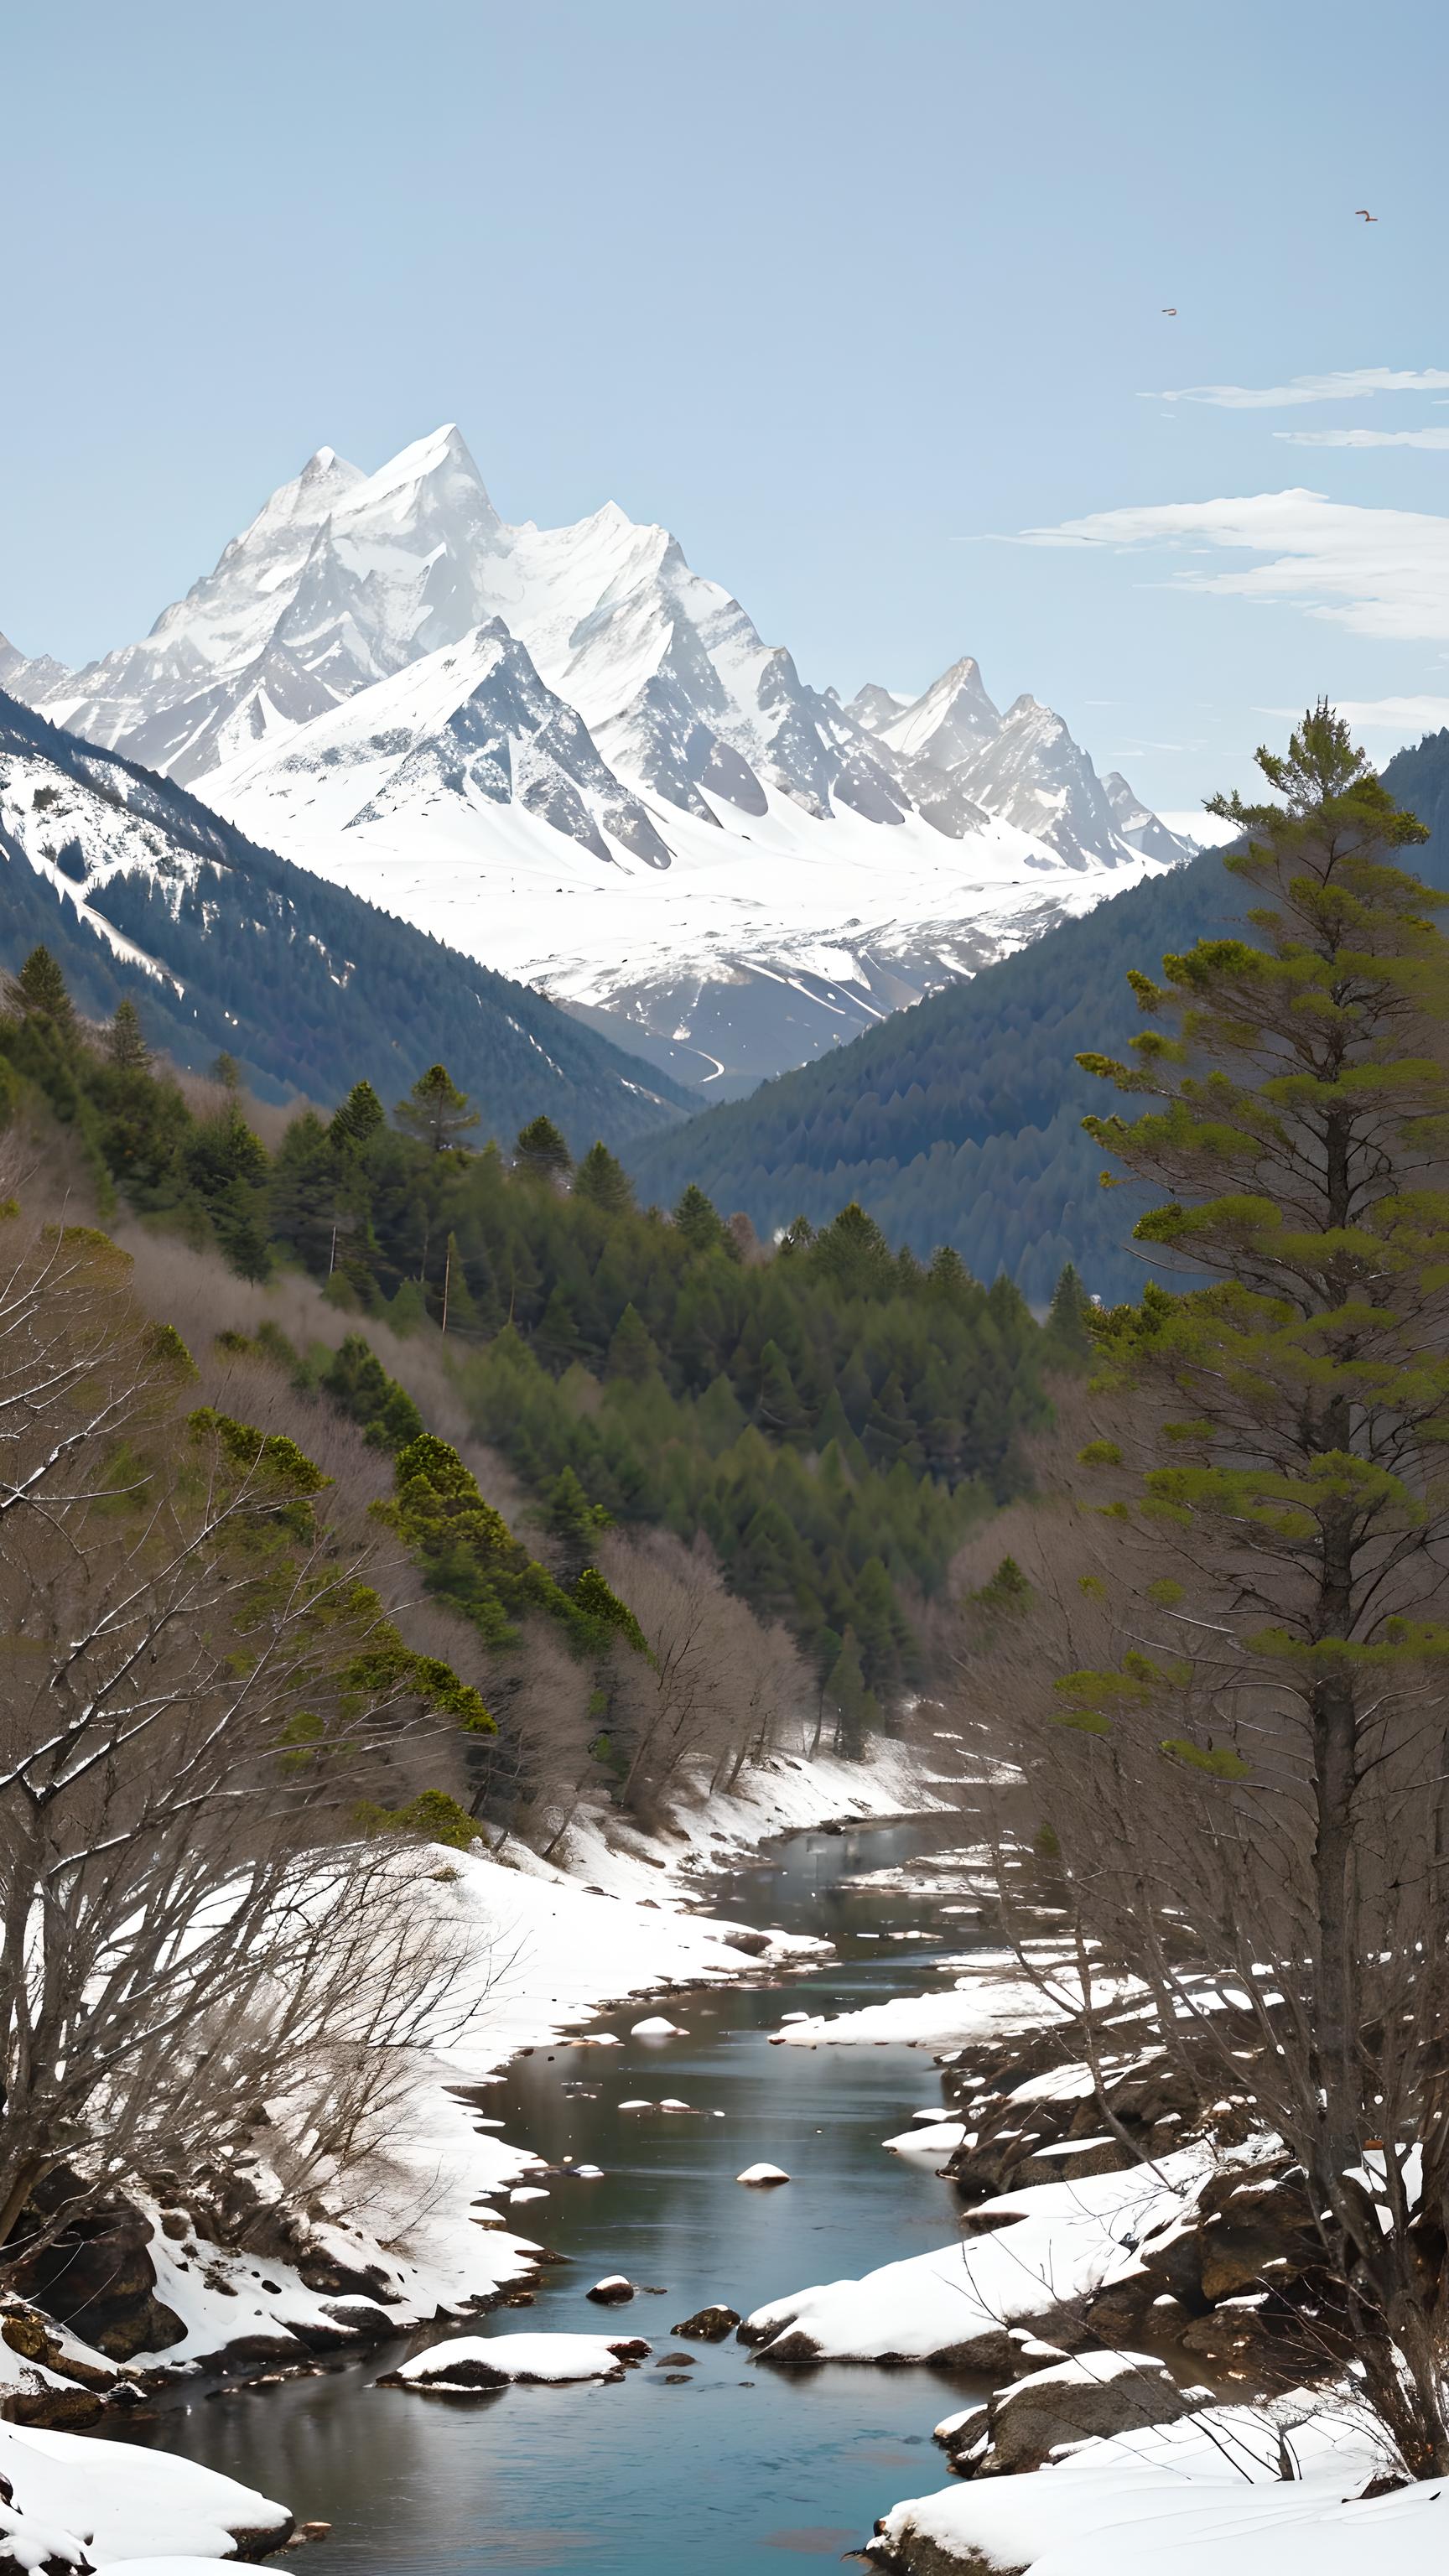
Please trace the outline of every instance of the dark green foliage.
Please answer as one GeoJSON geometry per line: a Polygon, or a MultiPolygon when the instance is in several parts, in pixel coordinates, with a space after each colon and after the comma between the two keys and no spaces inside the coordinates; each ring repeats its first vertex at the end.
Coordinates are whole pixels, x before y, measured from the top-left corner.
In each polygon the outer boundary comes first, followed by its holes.
{"type": "Polygon", "coordinates": [[[576,1587],[596,1547],[601,1530],[608,1526],[610,1517],[599,1505],[591,1504],[571,1465],[565,1466],[549,1491],[544,1517],[545,1525],[558,1550],[564,1582],[576,1587]]]}
{"type": "Polygon", "coordinates": [[[146,1043],[137,1006],[130,996],[124,994],[116,1007],[107,1036],[107,1049],[112,1065],[121,1073],[149,1070],[152,1060],[151,1051],[146,1043]]]}
{"type": "Polygon", "coordinates": [[[675,1209],[673,1223],[691,1249],[704,1252],[715,1248],[724,1240],[724,1228],[716,1210],[700,1189],[692,1181],[686,1188],[675,1209]]]}
{"type": "Polygon", "coordinates": [[[632,1186],[622,1165],[601,1142],[596,1141],[578,1167],[574,1182],[575,1192],[608,1214],[627,1213],[633,1206],[632,1186]]]}
{"type": "Polygon", "coordinates": [[[365,1833],[406,1832],[453,1849],[468,1851],[478,1834],[478,1824],[447,1791],[432,1789],[421,1792],[405,1808],[389,1810],[367,1801],[356,1810],[357,1823],[365,1833]]]}
{"type": "Polygon", "coordinates": [[[479,1127],[481,1113],[470,1105],[466,1095],[454,1084],[444,1064],[436,1062],[420,1076],[405,1099],[398,1102],[396,1112],[398,1123],[405,1131],[437,1154],[460,1145],[465,1133],[479,1127]]]}
{"type": "Polygon", "coordinates": [[[942,1590],[953,1557],[976,1519],[1023,1488],[1021,1437],[1048,1418],[1042,1370],[1075,1365],[1076,1291],[1066,1287],[1044,1332],[1009,1279],[984,1289],[949,1250],[928,1265],[893,1253],[876,1222],[854,1203],[818,1230],[798,1227],[776,1258],[747,1260],[703,1192],[686,1189],[672,1219],[622,1205],[608,1155],[588,1157],[590,1187],[507,1166],[497,1150],[442,1150],[459,1096],[443,1068],[423,1081],[416,1135],[379,1122],[361,1085],[330,1122],[304,1109],[268,1156],[235,1095],[199,1119],[163,1073],[120,1069],[84,1037],[29,1016],[0,1024],[0,1052],[46,1093],[133,1205],[219,1247],[248,1277],[299,1265],[352,1313],[381,1315],[400,1333],[443,1324],[476,1432],[505,1455],[553,1535],[566,1585],[547,1574],[487,1505],[454,1452],[434,1442],[358,1331],[326,1362],[275,1351],[303,1383],[328,1393],[399,1463],[398,1526],[420,1556],[428,1584],[464,1611],[493,1645],[512,1647],[530,1607],[556,1622],[581,1653],[607,1636],[577,1588],[605,1520],[709,1541],[729,1587],[763,1615],[787,1622],[824,1678],[838,1663],[848,1629],[869,1702],[893,1706],[916,1677],[918,1608],[942,1590]]]}
{"type": "Polygon", "coordinates": [[[364,1427],[367,1444],[395,1453],[420,1437],[425,1425],[411,1396],[387,1374],[362,1336],[348,1335],[328,1367],[321,1371],[316,1382],[348,1416],[364,1427]]]}
{"type": "Polygon", "coordinates": [[[386,1123],[386,1114],[382,1103],[369,1081],[363,1080],[355,1083],[333,1117],[328,1131],[331,1142],[338,1148],[362,1144],[386,1123]]]}
{"type": "Polygon", "coordinates": [[[419,1559],[427,1586],[469,1619],[487,1643],[499,1648],[517,1643],[517,1621],[530,1610],[555,1618],[575,1645],[583,1649],[597,1642],[593,1625],[513,1535],[500,1513],[485,1501],[475,1479],[453,1448],[433,1435],[422,1433],[402,1449],[395,1460],[394,1498],[386,1514],[419,1559]]]}
{"type": "Polygon", "coordinates": [[[565,1139],[553,1121],[541,1114],[524,1126],[519,1133],[515,1145],[515,1158],[521,1168],[540,1177],[560,1179],[570,1172],[572,1161],[565,1139]]]}
{"type": "Polygon", "coordinates": [[[6,1001],[9,1008],[25,1019],[36,1021],[56,1029],[68,1029],[73,1019],[73,1008],[61,968],[47,947],[38,944],[26,957],[20,969],[7,986],[6,1001]]]}

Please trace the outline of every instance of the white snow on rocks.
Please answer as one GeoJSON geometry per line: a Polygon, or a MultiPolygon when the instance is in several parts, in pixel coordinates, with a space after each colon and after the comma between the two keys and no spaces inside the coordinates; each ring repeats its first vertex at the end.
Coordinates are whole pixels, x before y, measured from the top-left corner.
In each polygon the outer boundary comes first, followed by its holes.
{"type": "Polygon", "coordinates": [[[948,2155],[961,2145],[967,2133],[963,2122],[938,2119],[928,2123],[921,2123],[882,2142],[888,2150],[899,2155],[921,2155],[929,2157],[948,2155]]]}
{"type": "Polygon", "coordinates": [[[762,2359],[787,2367],[827,2360],[894,2363],[937,2361],[989,2369],[1011,2365],[1011,2325],[1049,2321],[1059,2306],[1097,2291],[1134,2264],[1136,2244],[1152,2226],[1172,2216],[1205,2170],[1204,2151],[1184,2150],[1157,2165],[1036,2187],[983,2205],[971,2214],[988,2232],[881,2268],[861,2278],[807,2288],[758,2308],[747,2320],[747,2339],[760,2346],[762,2359]],[[1016,2223],[992,2224],[1008,2212],[1016,2223]]]}
{"type": "Polygon", "coordinates": [[[631,2026],[631,2036],[638,2038],[665,2039],[689,2035],[681,2027],[669,2021],[666,2017],[655,2015],[646,2018],[631,2026]]]}
{"type": "Polygon", "coordinates": [[[790,2176],[779,2167],[768,2162],[762,2161],[750,2165],[736,2176],[736,2182],[751,2187],[771,2187],[788,2183],[790,2176]]]}
{"type": "Polygon", "coordinates": [[[439,2392],[485,2391],[515,2383],[561,2384],[593,2379],[616,2380],[623,2377],[625,2363],[645,2357],[651,2348],[644,2338],[541,2332],[486,2338],[474,2336],[454,2338],[428,2348],[379,2381],[380,2385],[439,2392]]]}

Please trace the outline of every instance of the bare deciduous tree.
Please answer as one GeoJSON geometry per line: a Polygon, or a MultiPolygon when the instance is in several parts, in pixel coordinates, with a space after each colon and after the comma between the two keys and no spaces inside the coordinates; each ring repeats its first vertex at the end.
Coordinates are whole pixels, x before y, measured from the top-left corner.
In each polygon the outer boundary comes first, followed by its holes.
{"type": "Polygon", "coordinates": [[[427,1938],[405,1939],[413,1915],[395,1853],[358,1850],[352,1813],[395,1781],[400,1758],[426,1724],[486,1723],[479,1700],[444,1662],[409,1649],[384,1611],[364,1549],[325,1518],[322,1472],[291,1442],[196,1405],[191,1362],[175,1336],[136,1311],[122,1254],[87,1231],[33,1228],[11,1215],[0,1282],[0,1789],[0,2264],[20,2262],[99,2195],[158,2163],[183,2166],[236,2148],[261,2094],[317,2078],[332,2101],[336,2144],[366,2126],[377,2073],[362,2066],[367,2049],[401,2048],[442,2007],[454,1966],[427,1938]]]}

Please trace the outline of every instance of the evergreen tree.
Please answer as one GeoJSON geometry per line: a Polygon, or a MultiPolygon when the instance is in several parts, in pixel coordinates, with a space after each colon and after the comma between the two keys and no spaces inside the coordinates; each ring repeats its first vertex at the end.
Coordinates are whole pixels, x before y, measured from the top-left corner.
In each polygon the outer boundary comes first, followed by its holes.
{"type": "Polygon", "coordinates": [[[634,1200],[632,1185],[622,1165],[601,1142],[595,1142],[579,1165],[574,1180],[574,1193],[609,1215],[621,1215],[632,1211],[634,1200]]]}
{"type": "Polygon", "coordinates": [[[113,1066],[121,1073],[147,1072],[152,1064],[152,1054],[145,1040],[137,1007],[129,996],[123,996],[117,1005],[106,1038],[106,1049],[113,1066]]]}
{"type": "Polygon", "coordinates": [[[772,1340],[765,1344],[761,1357],[761,1384],[759,1400],[759,1415],[762,1426],[775,1438],[798,1440],[809,1431],[809,1416],[799,1397],[789,1368],[777,1343],[772,1340]]]}
{"type": "Polygon", "coordinates": [[[521,1129],[515,1141],[515,1157],[521,1169],[538,1177],[562,1181],[572,1169],[572,1160],[566,1141],[557,1126],[547,1116],[539,1115],[521,1129]]]}
{"type": "Polygon", "coordinates": [[[407,1097],[396,1105],[398,1125],[436,1154],[460,1147],[463,1135],[480,1124],[480,1113],[470,1106],[466,1095],[455,1086],[445,1066],[438,1062],[417,1079],[407,1097]]]}
{"type": "Polygon", "coordinates": [[[287,1126],[268,1175],[269,1226],[272,1238],[289,1249],[311,1272],[325,1276],[333,1267],[334,1238],[339,1220],[336,1200],[337,1156],[330,1131],[314,1110],[307,1110],[287,1126]]]}
{"type": "Polygon", "coordinates": [[[1058,1349],[1071,1360],[1084,1363],[1090,1353],[1091,1343],[1088,1321],[1088,1303],[1074,1264],[1068,1262],[1060,1273],[1047,1318],[1047,1332],[1058,1349]]]}
{"type": "Polygon", "coordinates": [[[828,1674],[825,1686],[825,1699],[834,1716],[836,1753],[850,1759],[859,1759],[864,1749],[867,1689],[854,1631],[846,1626],[839,1652],[828,1674]]]}
{"type": "Polygon", "coordinates": [[[211,1079],[233,1094],[239,1091],[241,1080],[240,1067],[234,1054],[224,1049],[217,1054],[210,1068],[211,1079]]]}
{"type": "Polygon", "coordinates": [[[353,1086],[334,1114],[327,1131],[334,1146],[360,1146],[386,1125],[386,1114],[381,1100],[369,1081],[361,1080],[353,1086]]]}
{"type": "Polygon", "coordinates": [[[724,1238],[724,1228],[717,1211],[701,1190],[691,1183],[685,1190],[673,1212],[673,1225],[693,1251],[699,1252],[712,1250],[720,1246],[724,1238]]]}
{"type": "Polygon", "coordinates": [[[602,1530],[608,1525],[609,1516],[602,1508],[591,1504],[572,1466],[565,1466],[554,1482],[547,1498],[545,1524],[560,1553],[562,1579],[571,1586],[576,1585],[586,1566],[590,1564],[602,1530]]]}
{"type": "Polygon", "coordinates": [[[17,975],[6,982],[6,1005],[24,1019],[36,1021],[61,1034],[69,1034],[74,1028],[74,1008],[61,969],[49,949],[40,944],[29,953],[17,975]]]}
{"type": "MultiPolygon", "coordinates": [[[[1089,1132],[1126,1170],[1169,1196],[1137,1222],[1136,1237],[1209,1284],[1174,1296],[1150,1283],[1141,1303],[1098,1318],[1094,1333],[1113,1400],[1083,1461],[1106,1486],[1107,1578],[1083,1582],[1102,1602],[1101,1669],[1061,1672],[1049,1742],[1068,1766],[1052,1820],[1108,1950],[1130,1968],[1245,1998],[1249,2059],[1224,2059],[1258,2090],[1258,2116],[1296,2158],[1360,2383],[1415,2478],[1449,2471],[1441,2254],[1449,2213],[1442,1969],[1449,1933],[1443,1673],[1449,1650],[1441,1566],[1449,1535],[1449,1193],[1449,942],[1431,920],[1436,899],[1393,855],[1425,837],[1322,703],[1279,755],[1257,754],[1274,802],[1216,798],[1210,808],[1249,836],[1225,865],[1252,894],[1255,941],[1214,935],[1131,982],[1149,1027],[1126,1059],[1084,1056],[1085,1068],[1153,1104],[1137,1119],[1094,1117],[1089,1132]]],[[[1158,2044],[1182,2047],[1187,2007],[1161,2013],[1158,2044]]]]}
{"type": "Polygon", "coordinates": [[[650,1334],[631,1301],[623,1310],[610,1342],[606,1363],[606,1375],[611,1378],[622,1378],[637,1384],[658,1368],[658,1352],[650,1334]]]}

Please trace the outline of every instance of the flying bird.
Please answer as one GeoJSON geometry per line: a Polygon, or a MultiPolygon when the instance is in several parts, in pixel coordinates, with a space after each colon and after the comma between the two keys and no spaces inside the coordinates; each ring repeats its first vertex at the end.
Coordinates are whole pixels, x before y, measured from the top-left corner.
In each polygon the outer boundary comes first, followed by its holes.
{"type": "Polygon", "coordinates": [[[1173,307],[1161,308],[1161,312],[1166,316],[1170,318],[1176,318],[1178,308],[1173,307]]]}
{"type": "Polygon", "coordinates": [[[1380,219],[1368,210],[1362,208],[1355,211],[1357,217],[1368,223],[1375,223],[1380,219]]]}

